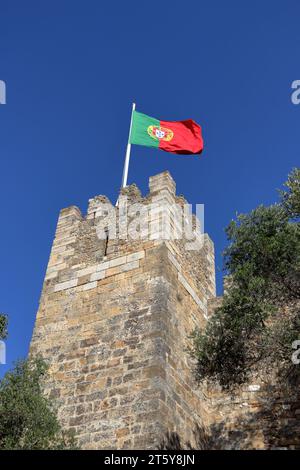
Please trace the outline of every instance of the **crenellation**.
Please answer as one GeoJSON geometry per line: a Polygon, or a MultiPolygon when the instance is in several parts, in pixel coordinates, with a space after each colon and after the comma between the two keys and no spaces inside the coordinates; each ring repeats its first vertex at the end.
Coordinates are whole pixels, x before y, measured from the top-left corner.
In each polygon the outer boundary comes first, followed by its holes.
{"type": "Polygon", "coordinates": [[[106,196],[102,195],[98,195],[93,198],[89,199],[89,202],[87,212],[86,219],[92,219],[106,215],[104,214],[102,209],[104,204],[106,206],[106,210],[108,210],[113,207],[112,203],[110,201],[106,196]]]}
{"type": "Polygon", "coordinates": [[[158,193],[162,193],[166,191],[170,193],[171,195],[175,197],[176,190],[176,186],[175,182],[168,171],[164,172],[154,176],[149,177],[149,185],[150,195],[154,195],[158,193]]]}
{"type": "Polygon", "coordinates": [[[122,199],[122,197],[126,197],[128,201],[129,204],[138,203],[142,202],[143,198],[141,192],[137,186],[135,185],[137,184],[132,184],[130,185],[120,189],[120,199],[122,199]]]}
{"type": "Polygon", "coordinates": [[[82,218],[82,214],[80,210],[77,206],[69,206],[69,207],[61,209],[59,216],[58,223],[58,227],[70,223],[70,221],[75,220],[81,220],[82,218]]]}

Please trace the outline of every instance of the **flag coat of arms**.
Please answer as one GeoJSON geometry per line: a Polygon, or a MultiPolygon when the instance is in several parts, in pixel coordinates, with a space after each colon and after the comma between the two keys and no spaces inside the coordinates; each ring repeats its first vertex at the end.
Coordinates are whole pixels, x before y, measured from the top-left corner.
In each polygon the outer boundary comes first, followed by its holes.
{"type": "Polygon", "coordinates": [[[133,111],[131,132],[130,133],[129,143],[159,148],[164,151],[176,154],[200,154],[203,149],[203,141],[201,127],[194,120],[190,119],[182,121],[164,121],[156,119],[136,111],[133,111]]]}

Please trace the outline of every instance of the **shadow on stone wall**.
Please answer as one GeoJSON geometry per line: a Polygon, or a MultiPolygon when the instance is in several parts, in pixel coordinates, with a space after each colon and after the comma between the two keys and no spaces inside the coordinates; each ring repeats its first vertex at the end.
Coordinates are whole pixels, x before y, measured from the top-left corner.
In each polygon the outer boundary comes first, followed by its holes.
{"type": "Polygon", "coordinates": [[[183,443],[178,433],[174,432],[167,432],[158,447],[159,450],[181,450],[185,449],[192,450],[205,450],[212,449],[211,444],[211,438],[204,426],[195,425],[195,429],[193,430],[194,438],[195,443],[194,446],[189,442],[183,443]]]}
{"type": "Polygon", "coordinates": [[[251,401],[248,406],[253,410],[246,413],[241,411],[236,405],[233,405],[230,415],[226,420],[216,423],[208,427],[196,425],[193,431],[193,442],[183,442],[178,433],[174,432],[168,432],[164,437],[159,445],[159,449],[164,450],[181,450],[185,449],[196,450],[218,450],[225,449],[239,450],[262,449],[300,449],[300,392],[284,400],[278,396],[268,388],[268,394],[257,396],[255,401],[251,401]]]}

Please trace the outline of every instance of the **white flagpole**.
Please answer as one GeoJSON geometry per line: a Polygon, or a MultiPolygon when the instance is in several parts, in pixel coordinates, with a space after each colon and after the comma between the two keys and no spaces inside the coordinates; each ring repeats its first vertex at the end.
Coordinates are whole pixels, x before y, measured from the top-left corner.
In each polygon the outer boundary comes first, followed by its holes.
{"type": "Polygon", "coordinates": [[[131,118],[129,132],[128,142],[127,146],[125,159],[123,172],[122,183],[122,188],[126,187],[127,185],[128,172],[130,156],[131,148],[130,138],[131,132],[132,127],[133,113],[135,110],[136,104],[134,103],[133,102],[132,107],[131,118]]]}

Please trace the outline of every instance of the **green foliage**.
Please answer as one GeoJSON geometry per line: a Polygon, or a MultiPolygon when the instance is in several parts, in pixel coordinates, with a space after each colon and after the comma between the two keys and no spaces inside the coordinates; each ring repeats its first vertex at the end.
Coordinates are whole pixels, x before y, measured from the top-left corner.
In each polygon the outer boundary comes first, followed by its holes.
{"type": "Polygon", "coordinates": [[[282,203],[291,218],[300,218],[300,169],[296,167],[289,176],[287,181],[285,184],[286,190],[280,191],[282,203]]]}
{"type": "Polygon", "coordinates": [[[19,361],[13,370],[7,373],[0,383],[0,449],[66,449],[74,448],[74,439],[72,435],[63,433],[57,419],[55,411],[50,401],[42,393],[41,383],[47,370],[45,363],[41,358],[24,361],[19,361]]]}
{"type": "Polygon", "coordinates": [[[2,340],[6,338],[7,334],[7,316],[3,314],[0,313],[0,340],[2,340]]]}
{"type": "Polygon", "coordinates": [[[230,287],[224,296],[222,306],[216,309],[204,331],[194,331],[192,335],[193,345],[190,351],[196,362],[196,376],[199,381],[206,379],[219,382],[224,389],[244,383],[257,368],[276,371],[277,378],[281,380],[300,375],[299,367],[293,365],[291,361],[292,349],[292,341],[300,337],[300,314],[299,310],[300,290],[300,225],[298,219],[300,212],[300,172],[297,168],[291,174],[285,185],[287,190],[281,192],[281,202],[268,207],[260,206],[248,214],[239,215],[236,221],[232,221],[226,229],[229,245],[225,252],[225,267],[230,280],[230,287]]]}

